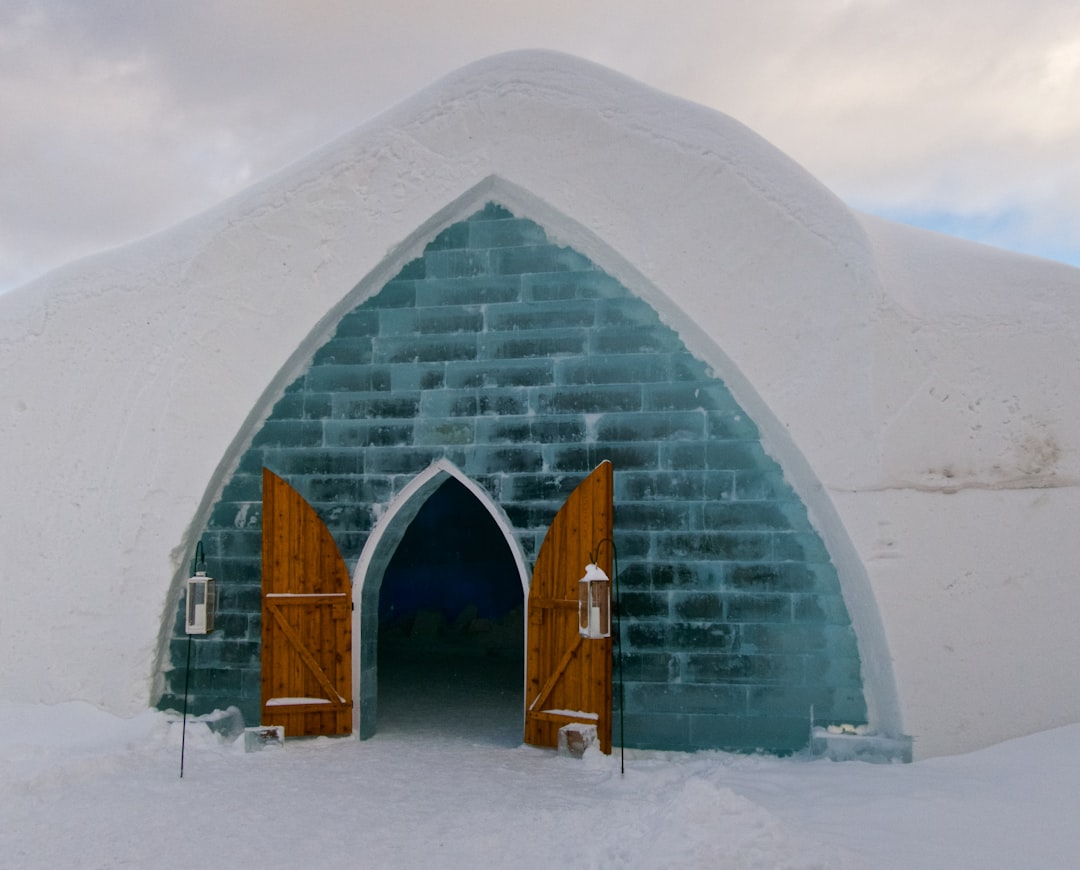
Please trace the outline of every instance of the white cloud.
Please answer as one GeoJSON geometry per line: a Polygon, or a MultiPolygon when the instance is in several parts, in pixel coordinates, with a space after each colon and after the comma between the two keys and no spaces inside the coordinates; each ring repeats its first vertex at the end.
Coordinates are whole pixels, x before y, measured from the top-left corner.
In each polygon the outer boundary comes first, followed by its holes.
{"type": "Polygon", "coordinates": [[[0,110],[5,120],[0,156],[0,289],[73,256],[147,233],[203,208],[308,151],[459,65],[499,51],[528,47],[555,48],[595,60],[670,92],[714,107],[742,121],[800,162],[852,205],[889,214],[950,216],[971,226],[1008,226],[1007,235],[992,241],[1080,258],[1080,7],[1070,0],[1034,0],[1026,4],[916,0],[855,0],[657,3],[652,0],[566,0],[524,5],[482,0],[310,0],[188,0],[183,4],[140,0],[10,0],[0,12],[0,110]]]}

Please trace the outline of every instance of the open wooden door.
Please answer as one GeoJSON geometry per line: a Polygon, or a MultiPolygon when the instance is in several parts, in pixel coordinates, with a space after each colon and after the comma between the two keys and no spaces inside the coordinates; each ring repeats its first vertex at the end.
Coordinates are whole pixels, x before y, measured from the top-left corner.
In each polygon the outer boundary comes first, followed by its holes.
{"type": "Polygon", "coordinates": [[[286,736],[341,735],[352,732],[351,672],[351,590],[348,570],[329,531],[311,506],[283,479],[263,468],[261,682],[262,724],[284,726],[286,736]]]}
{"type": "Polygon", "coordinates": [[[604,461],[571,494],[549,528],[536,560],[529,594],[526,681],[525,742],[539,746],[556,747],[559,727],[572,722],[596,724],[602,751],[609,754],[611,746],[612,670],[612,639],[586,640],[578,632],[578,582],[592,558],[611,576],[612,545],[610,540],[613,526],[613,476],[611,463],[604,461]]]}

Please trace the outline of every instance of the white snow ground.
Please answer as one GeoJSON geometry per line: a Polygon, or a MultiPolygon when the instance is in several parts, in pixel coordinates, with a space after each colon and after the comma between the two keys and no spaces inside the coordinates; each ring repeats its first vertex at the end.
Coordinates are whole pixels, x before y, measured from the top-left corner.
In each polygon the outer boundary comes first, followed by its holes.
{"type": "Polygon", "coordinates": [[[203,722],[188,720],[184,776],[180,779],[181,722],[153,710],[124,721],[82,703],[47,706],[0,704],[0,861],[5,868],[185,868],[200,866],[404,868],[727,868],[1076,868],[1080,861],[1080,724],[1019,739],[971,754],[893,766],[710,753],[688,754],[626,751],[626,775],[620,775],[618,750],[610,757],[590,752],[580,761],[520,744],[520,703],[506,681],[473,685],[446,660],[431,668],[436,680],[417,693],[390,666],[383,672],[379,732],[371,741],[319,738],[245,754],[242,739],[224,741],[203,722]]]}

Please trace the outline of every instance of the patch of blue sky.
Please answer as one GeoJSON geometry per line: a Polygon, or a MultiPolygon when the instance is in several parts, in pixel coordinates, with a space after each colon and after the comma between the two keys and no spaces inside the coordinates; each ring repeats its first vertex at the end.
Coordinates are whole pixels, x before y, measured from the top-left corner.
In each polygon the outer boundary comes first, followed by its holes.
{"type": "Polygon", "coordinates": [[[988,213],[971,214],[932,209],[897,208],[893,209],[874,209],[875,213],[884,218],[951,236],[1029,255],[1058,261],[1080,267],[1080,240],[1070,237],[1067,231],[1044,233],[1037,228],[1030,212],[1017,208],[988,213]]]}

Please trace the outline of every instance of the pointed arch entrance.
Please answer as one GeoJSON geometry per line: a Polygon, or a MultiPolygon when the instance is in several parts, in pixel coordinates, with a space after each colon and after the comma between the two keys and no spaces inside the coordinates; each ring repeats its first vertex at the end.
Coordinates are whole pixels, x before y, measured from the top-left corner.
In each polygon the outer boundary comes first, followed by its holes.
{"type": "Polygon", "coordinates": [[[386,508],[359,558],[353,584],[354,632],[360,640],[354,647],[354,694],[360,738],[372,737],[379,724],[380,654],[385,678],[396,677],[394,700],[404,705],[402,680],[421,692],[425,676],[443,683],[439,686],[428,685],[424,703],[432,704],[449,679],[461,689],[483,669],[506,684],[509,653],[510,682],[517,687],[511,702],[520,717],[524,687],[524,600],[529,584],[524,558],[505,513],[483,488],[447,460],[439,460],[415,477],[386,508]],[[492,661],[470,661],[482,652],[492,653],[492,661]]]}

